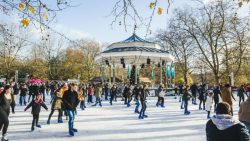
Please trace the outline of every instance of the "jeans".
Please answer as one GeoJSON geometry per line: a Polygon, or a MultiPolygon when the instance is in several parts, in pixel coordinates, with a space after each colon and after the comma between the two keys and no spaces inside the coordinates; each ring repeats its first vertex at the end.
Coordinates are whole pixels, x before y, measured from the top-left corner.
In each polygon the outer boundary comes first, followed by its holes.
{"type": "Polygon", "coordinates": [[[112,106],[112,102],[114,98],[114,95],[111,95],[110,99],[110,103],[112,106]]]}
{"type": "Polygon", "coordinates": [[[147,109],[146,101],[144,101],[140,104],[142,104],[142,106],[139,116],[139,118],[143,118],[145,115],[146,107],[147,109]]]}
{"type": "Polygon", "coordinates": [[[68,126],[70,132],[73,128],[74,126],[74,125],[75,111],[73,110],[67,110],[65,111],[69,117],[68,126]]]}
{"type": "Polygon", "coordinates": [[[245,123],[243,124],[247,127],[249,134],[250,132],[250,123],[248,122],[241,121],[243,122],[241,123],[245,123]]]}
{"type": "Polygon", "coordinates": [[[19,103],[21,106],[24,105],[26,105],[26,96],[20,96],[19,103]]]}
{"type": "Polygon", "coordinates": [[[135,103],[136,107],[135,108],[135,112],[139,112],[139,108],[140,104],[138,99],[135,99],[135,103]]]}
{"type": "Polygon", "coordinates": [[[105,90],[104,95],[105,93],[105,100],[108,100],[108,90],[105,90]]]}
{"type": "Polygon", "coordinates": [[[84,110],[86,106],[85,105],[85,98],[84,100],[80,102],[80,107],[83,111],[84,110]]]}
{"type": "Polygon", "coordinates": [[[185,100],[184,103],[184,109],[185,109],[184,113],[187,113],[188,111],[188,101],[185,100]]]}
{"type": "Polygon", "coordinates": [[[101,99],[102,98],[98,97],[96,99],[95,107],[99,102],[99,106],[102,106],[101,99]]]}

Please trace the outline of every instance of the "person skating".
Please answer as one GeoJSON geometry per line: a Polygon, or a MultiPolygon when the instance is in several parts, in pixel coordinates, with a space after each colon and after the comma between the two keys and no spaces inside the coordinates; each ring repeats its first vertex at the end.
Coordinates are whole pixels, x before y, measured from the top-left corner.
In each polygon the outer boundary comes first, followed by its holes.
{"type": "Polygon", "coordinates": [[[206,99],[206,103],[204,104],[206,104],[207,118],[208,119],[210,119],[210,115],[212,107],[213,101],[213,93],[214,92],[210,91],[209,92],[206,99]]]}
{"type": "MultiPolygon", "coordinates": [[[[127,107],[130,107],[132,105],[130,104],[132,100],[132,86],[130,85],[128,85],[127,98],[127,107]]],[[[126,100],[126,99],[125,98],[125,100],[126,100]]]]}
{"type": "Polygon", "coordinates": [[[101,100],[102,92],[102,87],[100,83],[100,85],[96,85],[96,89],[95,87],[96,91],[95,95],[96,97],[96,103],[93,105],[91,106],[97,106],[98,103],[101,108],[102,106],[101,100]]]}
{"type": "Polygon", "coordinates": [[[216,109],[219,102],[219,97],[221,94],[220,87],[218,86],[217,85],[213,91],[214,95],[213,99],[214,97],[214,110],[216,113],[216,109]]]}
{"type": "Polygon", "coordinates": [[[0,132],[2,129],[2,141],[8,141],[7,130],[8,130],[9,122],[9,118],[10,108],[12,100],[11,92],[10,87],[11,86],[7,85],[3,88],[5,89],[0,93],[0,118],[1,116],[0,121],[0,132]]]}
{"type": "Polygon", "coordinates": [[[135,108],[134,112],[139,114],[139,105],[140,107],[139,96],[140,90],[138,85],[136,85],[133,90],[133,92],[132,96],[134,96],[135,104],[136,105],[135,108]]]}
{"type": "Polygon", "coordinates": [[[232,93],[230,84],[225,84],[225,85],[221,93],[221,97],[223,102],[227,102],[231,107],[231,110],[233,116],[233,103],[232,99],[234,99],[235,102],[236,100],[232,93]]]}
{"type": "Polygon", "coordinates": [[[63,101],[65,109],[65,111],[69,117],[68,126],[69,131],[69,135],[74,136],[74,132],[77,132],[77,129],[74,128],[74,120],[76,112],[76,108],[79,103],[78,95],[77,91],[77,87],[76,84],[71,84],[70,89],[66,91],[65,92],[63,96],[63,101]]]}
{"type": "Polygon", "coordinates": [[[41,128],[41,125],[38,124],[39,120],[39,116],[41,109],[41,105],[44,109],[48,110],[47,106],[45,104],[42,99],[42,95],[40,94],[38,94],[34,100],[32,100],[24,110],[25,111],[29,109],[31,106],[32,108],[31,115],[32,113],[33,117],[31,129],[31,131],[34,131],[34,126],[39,127],[37,128],[41,128]]]}
{"type": "Polygon", "coordinates": [[[108,100],[109,90],[109,84],[107,82],[104,87],[104,90],[105,100],[108,100]]]}
{"type": "Polygon", "coordinates": [[[244,87],[242,84],[238,90],[238,94],[237,95],[239,98],[239,107],[241,103],[241,101],[244,102],[245,100],[245,98],[244,93],[248,98],[248,96],[245,92],[244,87]]]}
{"type": "Polygon", "coordinates": [[[212,117],[211,118],[207,123],[206,126],[206,133],[207,141],[250,141],[250,137],[247,129],[244,124],[237,120],[233,118],[231,110],[231,107],[228,103],[224,102],[223,102],[218,104],[216,112],[216,115],[212,117]]]}
{"type": "Polygon", "coordinates": [[[163,85],[161,84],[158,89],[158,99],[156,105],[157,107],[160,106],[163,108],[165,107],[164,102],[165,91],[163,85]]]}
{"type": "Polygon", "coordinates": [[[188,111],[188,102],[191,96],[192,98],[192,96],[188,91],[188,86],[184,86],[183,89],[183,95],[182,99],[184,103],[184,113],[185,115],[189,115],[190,113],[190,111],[188,111]]]}
{"type": "Polygon", "coordinates": [[[198,99],[200,100],[199,106],[199,110],[205,110],[205,98],[206,92],[205,85],[204,83],[201,87],[200,85],[199,91],[199,95],[198,99]],[[202,106],[203,104],[203,108],[202,106]]]}
{"type": "Polygon", "coordinates": [[[196,96],[198,89],[196,82],[195,84],[194,82],[193,86],[192,84],[190,88],[192,95],[192,104],[197,105],[196,98],[198,96],[196,96]]]}
{"type": "Polygon", "coordinates": [[[80,102],[80,108],[83,110],[85,110],[86,107],[85,102],[85,98],[87,94],[86,95],[87,91],[87,88],[85,84],[80,90],[78,94],[79,96],[78,95],[80,102]]]}
{"type": "Polygon", "coordinates": [[[245,125],[248,129],[248,130],[250,134],[250,109],[249,111],[250,107],[250,95],[245,102],[241,103],[240,108],[238,114],[239,120],[245,124],[245,125]]]}
{"type": "Polygon", "coordinates": [[[51,111],[48,118],[47,123],[48,124],[50,124],[50,121],[53,114],[55,110],[58,110],[58,123],[63,123],[62,117],[63,113],[62,107],[63,103],[62,98],[63,94],[62,93],[62,88],[65,86],[63,86],[61,87],[55,91],[54,96],[52,97],[54,97],[51,108],[51,111]]]}
{"type": "Polygon", "coordinates": [[[117,94],[117,89],[116,85],[113,85],[110,91],[110,105],[114,104],[112,103],[114,99],[117,94]]]}
{"type": "Polygon", "coordinates": [[[26,101],[26,96],[28,92],[28,91],[27,87],[25,83],[23,83],[22,85],[21,83],[20,90],[20,94],[19,103],[21,106],[24,105],[26,106],[27,102],[26,101]]]}
{"type": "Polygon", "coordinates": [[[147,107],[147,103],[146,105],[147,102],[146,100],[149,90],[148,92],[147,85],[143,85],[145,86],[140,86],[139,91],[139,98],[142,106],[140,111],[139,116],[138,118],[141,119],[147,118],[148,117],[145,113],[147,107]]]}
{"type": "Polygon", "coordinates": [[[88,104],[93,103],[94,87],[95,86],[89,85],[88,90],[88,104]]]}

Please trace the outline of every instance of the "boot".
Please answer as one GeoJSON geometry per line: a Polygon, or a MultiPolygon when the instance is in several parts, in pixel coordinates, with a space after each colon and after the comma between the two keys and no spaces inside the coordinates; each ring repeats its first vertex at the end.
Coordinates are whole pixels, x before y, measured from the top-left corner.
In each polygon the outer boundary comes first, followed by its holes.
{"type": "Polygon", "coordinates": [[[41,128],[41,125],[36,125],[36,127],[41,128]]]}
{"type": "Polygon", "coordinates": [[[63,123],[63,120],[59,119],[58,118],[58,123],[63,123]]]}
{"type": "Polygon", "coordinates": [[[34,127],[32,125],[31,130],[32,131],[34,131],[34,127]]]}
{"type": "Polygon", "coordinates": [[[130,107],[131,106],[128,102],[127,105],[127,107],[130,107]]]}
{"type": "Polygon", "coordinates": [[[70,136],[74,136],[74,131],[71,129],[69,129],[69,134],[70,136]]]}
{"type": "Polygon", "coordinates": [[[9,141],[8,138],[7,133],[3,135],[2,140],[3,141],[9,141]]]}
{"type": "Polygon", "coordinates": [[[78,132],[78,130],[74,128],[72,128],[73,133],[74,132],[78,132]]]}
{"type": "Polygon", "coordinates": [[[48,126],[50,124],[50,120],[48,120],[47,122],[48,126]]]}

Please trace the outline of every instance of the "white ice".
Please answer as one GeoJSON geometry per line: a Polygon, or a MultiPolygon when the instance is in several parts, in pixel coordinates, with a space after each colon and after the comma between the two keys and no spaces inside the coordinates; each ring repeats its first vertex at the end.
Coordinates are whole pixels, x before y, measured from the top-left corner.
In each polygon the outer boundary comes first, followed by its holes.
{"type": "MultiPolygon", "coordinates": [[[[55,112],[51,120],[51,124],[47,126],[46,122],[50,111],[42,109],[39,122],[43,127],[39,129],[37,128],[32,132],[30,131],[31,127],[32,117],[31,112],[30,114],[31,109],[25,112],[23,111],[25,107],[16,105],[16,114],[10,114],[10,123],[8,132],[10,141],[18,140],[19,141],[71,141],[129,141],[134,140],[139,141],[202,141],[206,141],[205,126],[207,121],[206,117],[207,115],[206,111],[198,110],[198,105],[192,105],[190,100],[189,103],[189,109],[191,113],[190,115],[184,115],[179,103],[178,100],[173,97],[166,97],[165,104],[166,108],[159,108],[155,106],[156,98],[148,98],[148,106],[146,113],[149,117],[140,121],[137,114],[134,113],[134,101],[130,108],[127,108],[120,99],[111,106],[109,105],[108,101],[103,101],[103,107],[93,107],[87,104],[87,108],[83,111],[78,108],[78,114],[75,120],[75,126],[78,130],[74,137],[70,137],[68,134],[67,122],[63,116],[64,123],[58,124],[57,119],[58,112],[55,112]]],[[[234,102],[234,117],[237,118],[238,113],[238,102],[234,102]]],[[[46,102],[48,107],[50,107],[47,101],[46,102]]]]}

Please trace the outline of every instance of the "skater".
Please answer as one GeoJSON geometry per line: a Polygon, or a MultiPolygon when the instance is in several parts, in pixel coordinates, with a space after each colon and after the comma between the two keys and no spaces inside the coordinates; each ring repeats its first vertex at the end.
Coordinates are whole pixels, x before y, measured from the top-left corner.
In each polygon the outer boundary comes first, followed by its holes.
{"type": "Polygon", "coordinates": [[[183,93],[183,85],[179,85],[179,102],[181,102],[181,109],[184,109],[184,103],[182,99],[183,93]]]}
{"type": "Polygon", "coordinates": [[[69,131],[69,135],[72,136],[74,136],[74,132],[77,132],[78,130],[74,128],[74,120],[76,112],[76,108],[79,103],[78,95],[77,90],[77,85],[75,84],[71,84],[70,87],[70,89],[66,91],[65,92],[63,96],[63,101],[65,109],[66,114],[69,116],[68,127],[69,131]]]}
{"type": "MultiPolygon", "coordinates": [[[[131,106],[130,102],[131,104],[132,98],[132,86],[130,85],[128,86],[127,95],[127,107],[130,107],[131,106]]],[[[125,100],[126,102],[126,99],[125,100]]]]}
{"type": "Polygon", "coordinates": [[[109,84],[107,82],[104,87],[104,90],[105,100],[108,100],[109,90],[109,84]]]}
{"type": "Polygon", "coordinates": [[[117,94],[117,89],[116,85],[113,85],[110,91],[110,105],[112,105],[112,101],[113,101],[117,94]]]}
{"type": "Polygon", "coordinates": [[[142,86],[142,84],[139,89],[139,98],[142,106],[141,110],[139,114],[139,118],[138,116],[139,119],[143,119],[148,117],[145,113],[147,107],[146,100],[147,96],[149,92],[147,88],[147,85],[142,86]]]}
{"type": "Polygon", "coordinates": [[[16,100],[16,95],[20,94],[19,93],[19,89],[17,83],[13,82],[12,81],[10,87],[11,85],[11,94],[12,98],[11,109],[12,113],[15,114],[16,100]]]}
{"type": "Polygon", "coordinates": [[[210,115],[213,102],[213,93],[211,90],[208,94],[206,99],[206,103],[204,104],[206,104],[207,118],[208,119],[210,119],[210,115]]]}
{"type": "Polygon", "coordinates": [[[126,85],[125,86],[125,87],[123,91],[124,103],[124,105],[127,105],[129,100],[128,99],[128,87],[130,86],[126,85]]]}
{"type": "Polygon", "coordinates": [[[26,100],[26,96],[28,92],[28,91],[27,87],[25,83],[21,84],[20,90],[20,94],[19,103],[21,106],[24,105],[26,106],[26,102],[27,104],[26,100]]]}
{"type": "Polygon", "coordinates": [[[136,105],[135,108],[134,112],[139,114],[139,105],[140,107],[139,96],[140,90],[138,85],[137,84],[133,90],[133,92],[132,96],[134,96],[135,104],[136,105]]]}
{"type": "Polygon", "coordinates": [[[238,90],[238,94],[237,95],[239,98],[239,107],[241,103],[241,101],[244,102],[245,101],[245,97],[244,95],[245,93],[248,98],[248,96],[245,92],[244,87],[242,84],[238,90]]]}
{"type": "Polygon", "coordinates": [[[48,109],[44,102],[43,102],[41,94],[38,94],[35,99],[31,101],[31,103],[23,110],[25,111],[29,109],[31,106],[32,108],[32,112],[31,112],[33,116],[32,126],[31,127],[31,131],[34,131],[34,126],[39,127],[37,128],[41,128],[41,125],[38,124],[40,111],[41,111],[41,105],[44,109],[48,110],[48,109]]]}
{"type": "Polygon", "coordinates": [[[0,121],[0,132],[2,129],[2,141],[8,141],[7,132],[9,124],[9,119],[10,107],[12,100],[11,92],[10,88],[11,89],[9,85],[7,85],[3,88],[5,89],[0,93],[0,118],[1,116],[0,121]]]}
{"type": "Polygon", "coordinates": [[[213,99],[214,97],[214,110],[216,113],[216,109],[219,102],[219,97],[221,94],[220,87],[218,86],[217,85],[213,91],[214,95],[213,99]]]}
{"type": "Polygon", "coordinates": [[[91,106],[97,106],[98,103],[101,108],[102,106],[101,100],[102,92],[102,84],[98,85],[96,85],[96,89],[95,87],[96,93],[95,92],[96,99],[96,103],[93,105],[91,106]]]}
{"type": "Polygon", "coordinates": [[[250,103],[250,95],[245,102],[241,103],[240,108],[238,113],[239,119],[242,123],[243,122],[248,129],[249,133],[250,133],[250,109],[249,111],[250,103]]]}
{"type": "Polygon", "coordinates": [[[216,112],[216,115],[214,116],[207,122],[206,127],[206,133],[207,141],[249,141],[250,139],[250,137],[247,129],[244,125],[244,124],[237,120],[232,117],[231,113],[231,107],[228,103],[224,102],[222,102],[218,104],[216,112]]]}
{"type": "Polygon", "coordinates": [[[235,102],[236,100],[233,95],[231,91],[231,87],[230,84],[225,84],[225,85],[221,93],[221,97],[223,102],[227,102],[231,107],[231,111],[233,116],[233,104],[232,100],[233,98],[235,102]]]}
{"type": "Polygon", "coordinates": [[[39,90],[42,95],[43,99],[44,103],[45,101],[45,93],[46,87],[45,83],[42,83],[40,86],[39,90]]]}
{"type": "Polygon", "coordinates": [[[197,95],[198,88],[196,83],[193,83],[193,86],[192,84],[190,88],[192,95],[192,104],[197,105],[196,100],[196,96],[197,98],[196,93],[197,95]]]}
{"type": "Polygon", "coordinates": [[[93,98],[94,92],[94,87],[91,85],[89,85],[88,92],[88,104],[93,103],[92,98],[93,100],[92,96],[93,98]]]}
{"type": "Polygon", "coordinates": [[[61,87],[55,91],[54,96],[52,97],[54,97],[51,108],[51,111],[48,118],[47,123],[48,124],[50,124],[50,120],[55,110],[58,110],[58,123],[63,123],[62,117],[63,113],[62,107],[63,103],[62,98],[63,94],[62,93],[62,88],[65,86],[63,86],[61,87]]]}
{"type": "Polygon", "coordinates": [[[185,108],[184,113],[185,115],[189,115],[190,113],[190,111],[188,111],[188,102],[191,96],[192,98],[192,96],[188,91],[188,86],[184,86],[183,91],[183,95],[182,99],[184,102],[184,110],[185,108]]]}
{"type": "Polygon", "coordinates": [[[163,108],[166,107],[164,105],[164,101],[165,91],[163,85],[161,84],[158,89],[158,100],[156,104],[157,108],[159,105],[163,108]]]}
{"type": "Polygon", "coordinates": [[[198,99],[200,100],[199,106],[199,110],[205,110],[205,96],[206,94],[205,85],[204,83],[201,87],[200,85],[199,91],[199,95],[198,99]],[[204,105],[203,106],[203,107],[200,106],[204,105]]]}
{"type": "Polygon", "coordinates": [[[78,95],[80,102],[80,108],[83,110],[85,110],[86,106],[85,104],[85,100],[87,89],[86,85],[84,85],[80,90],[79,95],[78,93],[79,97],[78,95]]]}

